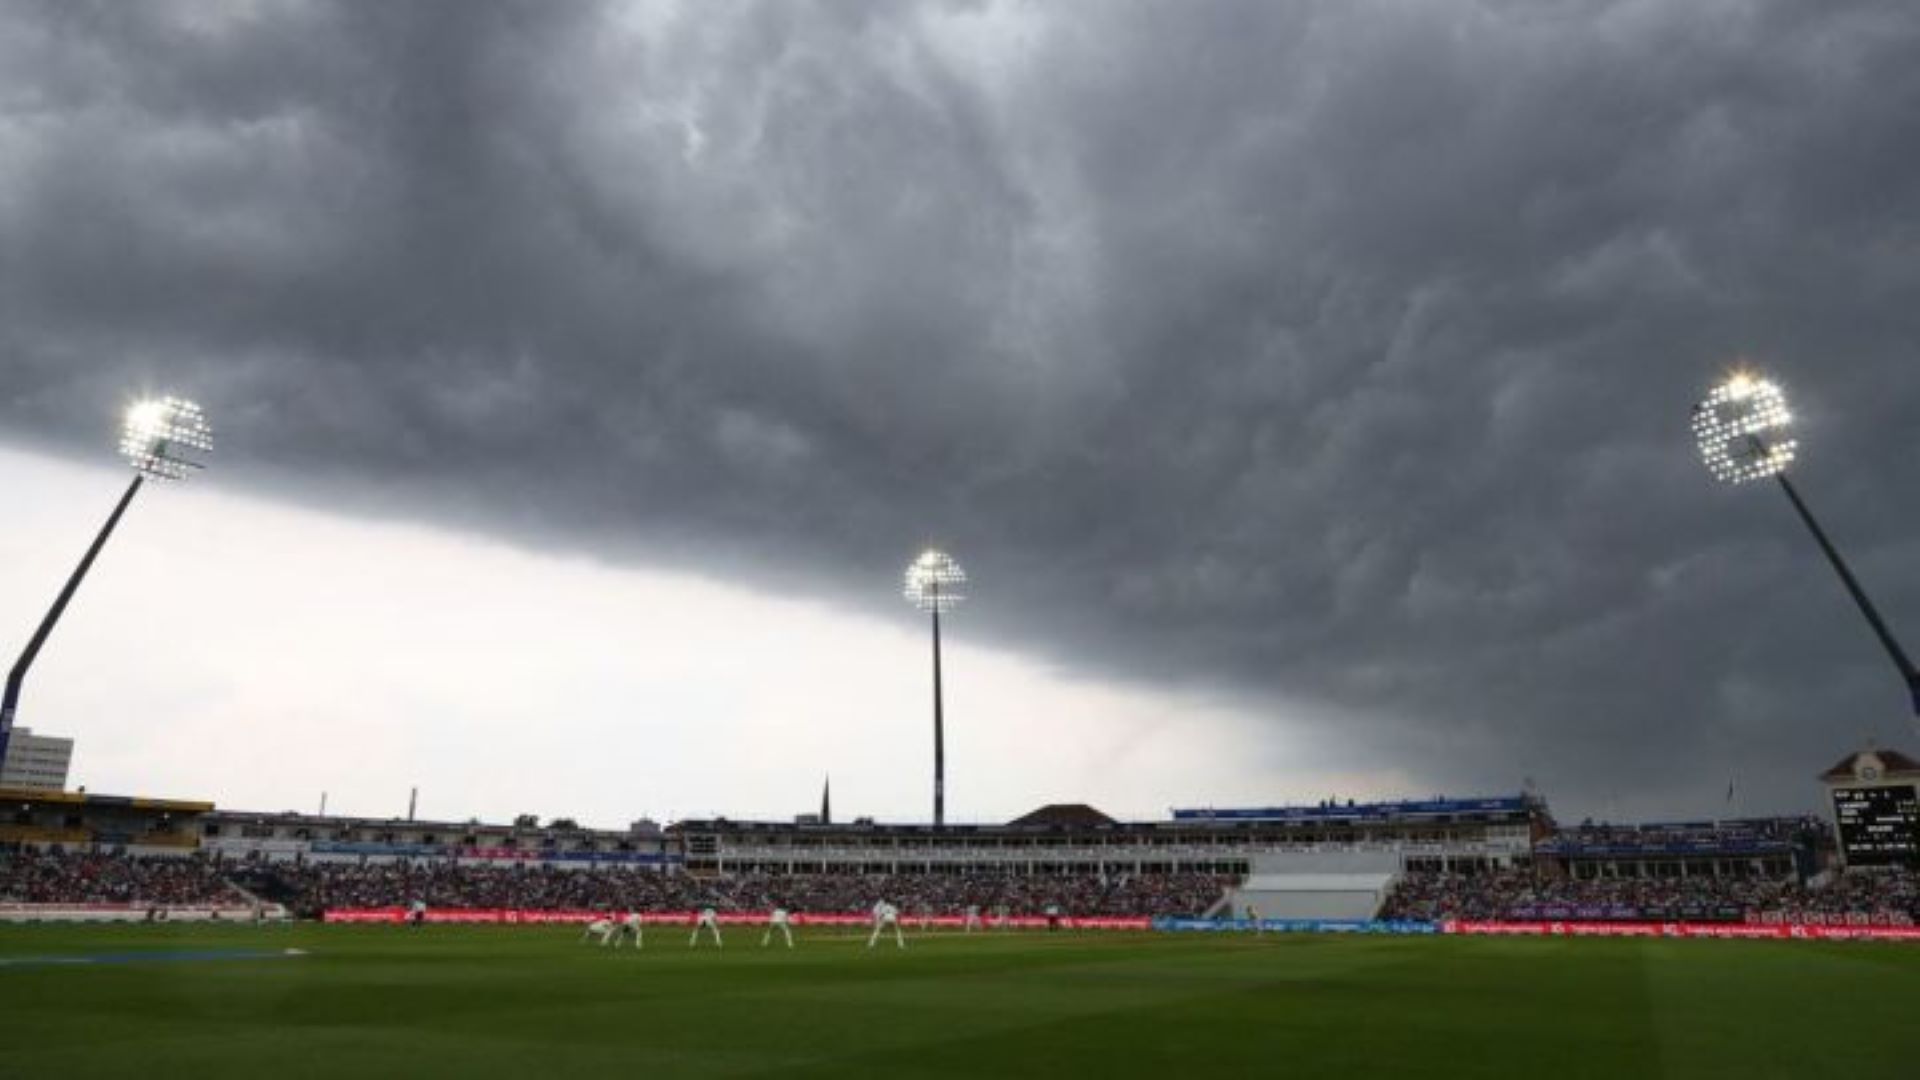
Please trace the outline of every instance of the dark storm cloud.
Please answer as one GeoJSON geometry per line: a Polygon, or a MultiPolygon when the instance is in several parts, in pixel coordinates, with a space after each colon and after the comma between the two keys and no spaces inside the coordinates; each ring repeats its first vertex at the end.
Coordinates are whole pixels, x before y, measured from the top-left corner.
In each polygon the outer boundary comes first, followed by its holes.
{"type": "Polygon", "coordinates": [[[1709,811],[1736,771],[1754,808],[1808,802],[1808,774],[1867,735],[1905,733],[1901,689],[1777,495],[1711,489],[1686,444],[1686,408],[1736,355],[1753,355],[1788,382],[1805,423],[1804,483],[1896,620],[1920,635],[1920,591],[1909,581],[1920,521],[1901,484],[1918,457],[1920,303],[1920,12],[1883,2],[1882,3],[700,4],[7,5],[0,9],[0,419],[13,434],[84,452],[130,385],[175,386],[204,398],[250,479],[593,549],[783,577],[794,591],[887,601],[888,569],[925,538],[951,545],[982,579],[977,632],[1110,672],[1226,688],[1262,708],[1325,702],[1355,719],[1319,733],[1333,758],[1406,769],[1435,788],[1511,789],[1526,774],[1573,810],[1709,811]]]}

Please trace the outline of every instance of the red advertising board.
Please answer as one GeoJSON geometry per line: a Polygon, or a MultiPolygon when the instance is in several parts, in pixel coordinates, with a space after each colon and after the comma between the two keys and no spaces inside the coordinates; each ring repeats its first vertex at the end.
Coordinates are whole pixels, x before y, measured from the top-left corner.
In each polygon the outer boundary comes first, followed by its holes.
{"type": "MultiPolygon", "coordinates": [[[[426,922],[450,924],[578,924],[625,914],[579,910],[463,909],[428,909],[426,922]]],[[[403,923],[407,909],[400,907],[327,909],[322,920],[329,923],[403,923]]],[[[1147,917],[1062,917],[1058,924],[1065,929],[1083,929],[1145,931],[1152,927],[1147,917]]],[[[795,914],[790,919],[795,926],[871,926],[871,916],[863,913],[823,914],[795,914]]],[[[909,929],[922,927],[952,929],[963,929],[966,920],[961,916],[907,917],[900,922],[909,929]]],[[[697,915],[693,911],[642,913],[644,923],[689,926],[697,915]]],[[[1002,920],[986,920],[987,926],[1023,929],[1044,929],[1049,921],[1043,916],[1018,916],[1002,920]]],[[[719,914],[722,925],[764,925],[769,918],[766,912],[719,914]]]]}
{"type": "Polygon", "coordinates": [[[1824,925],[1804,923],[1717,923],[1669,922],[1619,923],[1571,921],[1523,921],[1509,922],[1458,920],[1441,922],[1441,931],[1446,934],[1487,935],[1631,937],[1845,940],[1920,940],[1920,927],[1853,925],[1824,925]]]}

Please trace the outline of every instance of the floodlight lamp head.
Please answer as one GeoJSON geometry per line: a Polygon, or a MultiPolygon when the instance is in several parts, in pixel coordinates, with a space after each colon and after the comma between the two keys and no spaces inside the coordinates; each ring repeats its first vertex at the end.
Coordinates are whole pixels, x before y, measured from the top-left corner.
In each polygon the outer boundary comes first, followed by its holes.
{"type": "Polygon", "coordinates": [[[965,599],[966,573],[952,557],[936,549],[928,549],[908,565],[904,577],[903,597],[918,609],[936,614],[953,610],[965,599]]]}
{"type": "Polygon", "coordinates": [[[199,456],[212,452],[212,433],[200,408],[192,402],[168,396],[141,401],[129,408],[125,418],[119,451],[136,472],[146,479],[159,481],[184,479],[191,470],[205,467],[199,456]]]}
{"type": "Polygon", "coordinates": [[[1783,474],[1795,457],[1798,441],[1791,436],[1792,417],[1782,391],[1775,383],[1741,370],[1714,388],[1707,398],[1693,408],[1692,429],[1704,462],[1716,480],[1737,484],[1783,474]]]}

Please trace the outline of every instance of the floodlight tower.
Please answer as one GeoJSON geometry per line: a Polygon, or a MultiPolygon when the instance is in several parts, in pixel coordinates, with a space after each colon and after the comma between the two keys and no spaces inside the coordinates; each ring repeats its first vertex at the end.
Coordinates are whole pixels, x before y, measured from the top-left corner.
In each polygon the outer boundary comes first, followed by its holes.
{"type": "Polygon", "coordinates": [[[194,403],[169,396],[137,402],[126,413],[119,450],[135,472],[130,484],[10,670],[0,702],[0,761],[4,761],[12,730],[20,691],[25,675],[112,532],[145,481],[183,480],[191,471],[205,466],[198,458],[212,450],[212,433],[200,409],[194,403]]]}
{"type": "Polygon", "coordinates": [[[1788,477],[1786,470],[1795,458],[1797,442],[1790,433],[1792,419],[1783,392],[1775,383],[1747,372],[1737,372],[1710,391],[1709,396],[1693,408],[1692,427],[1704,461],[1715,478],[1733,485],[1771,477],[1777,482],[1820,547],[1908,687],[1916,715],[1920,715],[1920,673],[1788,477]]]}
{"type": "Polygon", "coordinates": [[[965,599],[966,573],[955,560],[943,552],[929,548],[909,564],[904,576],[903,596],[916,607],[931,614],[933,651],[934,769],[933,822],[936,827],[944,825],[944,750],[940,615],[952,610],[965,599]]]}

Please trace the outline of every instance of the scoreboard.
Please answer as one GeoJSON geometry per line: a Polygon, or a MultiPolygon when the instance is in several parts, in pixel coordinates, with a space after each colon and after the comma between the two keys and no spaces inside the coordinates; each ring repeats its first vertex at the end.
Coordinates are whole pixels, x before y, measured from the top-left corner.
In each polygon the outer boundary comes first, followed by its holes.
{"type": "Polygon", "coordinates": [[[1835,789],[1832,796],[1841,847],[1847,866],[1884,866],[1920,864],[1920,803],[1913,784],[1835,789]]]}

